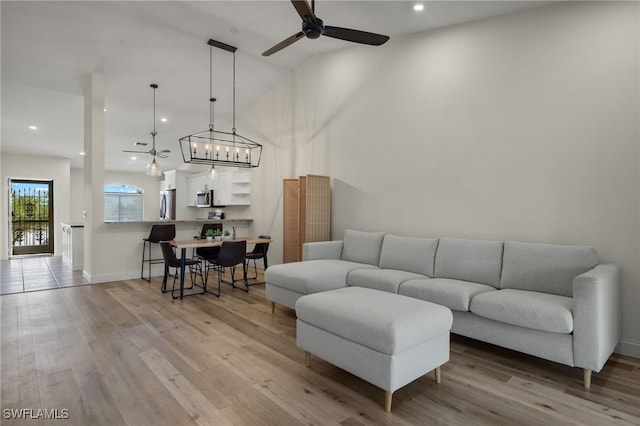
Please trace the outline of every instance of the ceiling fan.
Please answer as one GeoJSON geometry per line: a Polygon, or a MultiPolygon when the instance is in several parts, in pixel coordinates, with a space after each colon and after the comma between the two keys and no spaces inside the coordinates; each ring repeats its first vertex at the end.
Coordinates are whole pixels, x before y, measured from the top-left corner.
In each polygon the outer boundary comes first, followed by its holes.
{"type": "Polygon", "coordinates": [[[334,38],[363,44],[374,45],[381,45],[388,41],[389,36],[383,35],[352,29],[330,26],[325,26],[322,20],[315,15],[315,0],[311,0],[311,7],[307,0],[291,0],[291,2],[302,19],[302,30],[279,43],[262,53],[263,56],[269,56],[296,42],[303,37],[315,39],[322,35],[334,38]]]}
{"type": "Polygon", "coordinates": [[[155,95],[158,85],[154,83],[149,86],[154,89],[153,102],[153,130],[150,134],[152,135],[152,149],[147,151],[123,150],[123,152],[132,153],[141,153],[153,155],[153,159],[147,168],[152,170],[148,170],[148,174],[156,176],[160,176],[160,169],[156,162],[155,157],[165,158],[169,157],[165,154],[172,152],[168,149],[162,150],[156,150],[155,137],[157,134],[155,124],[156,123],[155,116],[155,95]]]}

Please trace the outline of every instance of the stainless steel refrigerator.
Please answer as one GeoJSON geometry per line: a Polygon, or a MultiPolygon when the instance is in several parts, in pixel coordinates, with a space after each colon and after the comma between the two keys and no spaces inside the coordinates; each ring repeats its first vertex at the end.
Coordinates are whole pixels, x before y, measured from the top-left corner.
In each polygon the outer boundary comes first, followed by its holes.
{"type": "Polygon", "coordinates": [[[173,190],[160,191],[160,220],[176,220],[176,208],[175,204],[176,198],[176,192],[174,188],[173,190]]]}

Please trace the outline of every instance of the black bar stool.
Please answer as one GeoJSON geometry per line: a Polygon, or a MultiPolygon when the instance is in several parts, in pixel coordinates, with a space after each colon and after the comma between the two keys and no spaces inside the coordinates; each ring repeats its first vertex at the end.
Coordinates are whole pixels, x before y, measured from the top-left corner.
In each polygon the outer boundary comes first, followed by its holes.
{"type": "Polygon", "coordinates": [[[158,244],[162,241],[169,241],[175,239],[176,232],[175,229],[175,224],[157,224],[152,226],[149,237],[143,239],[143,254],[141,266],[141,278],[149,282],[151,281],[151,264],[164,263],[164,258],[159,258],[153,259],[151,256],[151,244],[158,244]],[[144,268],[145,262],[148,263],[148,278],[144,278],[144,268]],[[145,257],[145,250],[148,243],[148,257],[145,257]]]}

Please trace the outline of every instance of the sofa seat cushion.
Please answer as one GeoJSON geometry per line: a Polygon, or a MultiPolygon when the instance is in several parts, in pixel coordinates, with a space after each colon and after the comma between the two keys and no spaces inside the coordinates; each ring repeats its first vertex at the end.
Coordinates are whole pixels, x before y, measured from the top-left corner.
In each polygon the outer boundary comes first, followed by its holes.
{"type": "Polygon", "coordinates": [[[438,239],[434,238],[420,238],[399,236],[388,234],[384,238],[380,258],[380,262],[379,266],[384,269],[390,269],[401,270],[423,275],[429,277],[433,277],[433,268],[436,251],[438,244],[438,239]]]}
{"type": "Polygon", "coordinates": [[[399,286],[404,282],[411,279],[427,278],[426,276],[406,271],[391,269],[360,269],[349,272],[346,283],[350,286],[356,286],[394,293],[398,293],[399,286]]]}
{"type": "Polygon", "coordinates": [[[303,294],[309,294],[344,287],[346,287],[346,278],[349,272],[357,269],[366,268],[378,269],[376,266],[334,259],[318,259],[270,266],[265,272],[265,280],[268,284],[280,287],[303,294]]]}
{"type": "Polygon", "coordinates": [[[472,299],[470,307],[471,312],[482,317],[509,324],[547,332],[564,333],[573,333],[573,299],[568,297],[530,291],[506,289],[487,293],[479,294],[472,299]]]}
{"type": "Polygon", "coordinates": [[[487,292],[497,292],[498,290],[491,286],[466,281],[442,278],[436,278],[432,279],[424,279],[408,280],[401,284],[398,293],[407,296],[424,300],[441,305],[445,306],[452,310],[459,311],[469,311],[470,303],[474,296],[487,292]]]}
{"type": "Polygon", "coordinates": [[[349,287],[303,296],[297,300],[295,308],[298,320],[348,340],[388,355],[398,354],[450,331],[452,324],[452,312],[445,307],[424,301],[395,294],[358,287],[349,287]]]}

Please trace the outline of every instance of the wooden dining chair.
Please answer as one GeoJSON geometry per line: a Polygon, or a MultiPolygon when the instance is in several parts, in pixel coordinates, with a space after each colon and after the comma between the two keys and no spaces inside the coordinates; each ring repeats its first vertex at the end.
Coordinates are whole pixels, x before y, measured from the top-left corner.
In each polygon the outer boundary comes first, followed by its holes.
{"type": "MultiPolygon", "coordinates": [[[[242,265],[245,284],[245,291],[248,291],[247,282],[247,271],[245,259],[246,253],[246,240],[230,240],[224,241],[216,258],[212,261],[206,261],[207,266],[205,270],[205,291],[220,297],[221,291],[222,273],[223,275],[225,268],[229,268],[232,276],[234,275],[235,269],[238,265],[242,265]],[[208,280],[208,276],[211,269],[217,270],[217,293],[208,290],[207,284],[208,280]]],[[[229,284],[236,288],[233,278],[229,284]]]]}

